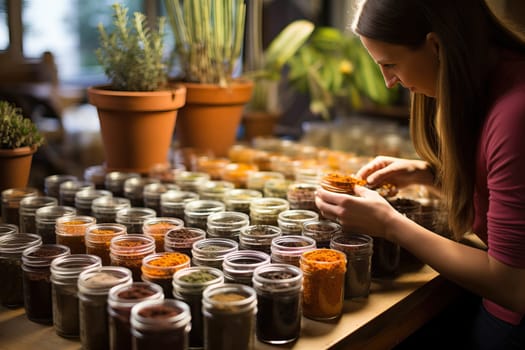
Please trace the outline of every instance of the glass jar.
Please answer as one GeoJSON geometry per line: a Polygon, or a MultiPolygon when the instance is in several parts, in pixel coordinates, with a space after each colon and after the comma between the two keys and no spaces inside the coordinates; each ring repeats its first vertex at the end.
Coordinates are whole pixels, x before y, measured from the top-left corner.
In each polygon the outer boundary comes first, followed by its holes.
{"type": "Polygon", "coordinates": [[[250,215],[250,205],[253,199],[258,198],[262,198],[262,193],[256,190],[246,189],[233,189],[226,192],[223,197],[223,201],[225,204],[225,210],[230,211],[241,212],[250,215]]]}
{"type": "Polygon", "coordinates": [[[149,184],[156,184],[161,183],[159,179],[152,178],[136,177],[132,177],[125,180],[123,186],[124,197],[130,200],[131,206],[136,207],[144,207],[144,187],[149,184]]]}
{"type": "Polygon", "coordinates": [[[75,202],[76,192],[87,189],[94,189],[95,185],[91,182],[80,180],[67,180],[69,181],[62,182],[59,186],[59,205],[75,207],[75,202]]]}
{"type": "Polygon", "coordinates": [[[211,180],[204,183],[199,189],[199,198],[205,200],[210,200],[223,201],[224,194],[228,191],[235,188],[234,183],[228,181],[220,180],[211,180]]]}
{"type": "Polygon", "coordinates": [[[289,187],[287,193],[287,199],[290,204],[290,209],[299,209],[308,210],[316,212],[320,212],[319,211],[315,203],[315,193],[319,187],[317,184],[303,183],[292,183],[289,187]]]}
{"type": "Polygon", "coordinates": [[[370,289],[371,279],[371,262],[373,251],[373,240],[370,236],[362,234],[348,234],[344,235],[340,234],[331,238],[330,248],[344,252],[347,260],[344,290],[345,299],[362,298],[368,297],[370,289]]]}
{"type": "Polygon", "coordinates": [[[175,179],[175,184],[179,186],[181,191],[187,191],[191,192],[198,193],[198,189],[206,182],[210,180],[210,175],[204,172],[192,171],[183,171],[178,173],[175,179]]]}
{"type": "Polygon", "coordinates": [[[177,349],[184,350],[188,349],[191,316],[189,306],[180,300],[170,299],[152,300],[142,301],[133,306],[131,312],[132,349],[137,350],[166,349],[177,349]]]}
{"type": "Polygon", "coordinates": [[[239,237],[239,245],[240,249],[245,249],[261,251],[267,254],[271,254],[271,243],[274,238],[281,236],[282,232],[281,228],[271,225],[250,225],[241,230],[239,237]]]}
{"type": "Polygon", "coordinates": [[[302,309],[301,311],[302,271],[298,267],[287,264],[268,264],[255,269],[253,273],[253,281],[252,283],[257,295],[256,335],[259,340],[266,343],[275,344],[284,344],[292,342],[300,336],[302,309]]]}
{"type": "Polygon", "coordinates": [[[55,197],[58,201],[59,197],[59,192],[60,184],[67,181],[73,181],[78,180],[77,176],[66,174],[55,174],[57,175],[52,175],[45,177],[44,182],[44,192],[46,196],[55,197]]]}
{"type": "Polygon", "coordinates": [[[278,216],[282,211],[289,210],[289,204],[287,200],[282,198],[272,197],[264,197],[260,198],[253,199],[250,205],[250,219],[252,225],[269,225],[278,226],[278,216]]]}
{"type": "Polygon", "coordinates": [[[134,177],[141,177],[141,175],[137,173],[131,172],[111,171],[106,174],[104,184],[105,182],[105,188],[113,193],[113,196],[118,197],[124,197],[124,184],[127,179],[134,177]]]}
{"type": "Polygon", "coordinates": [[[85,168],[83,175],[84,180],[94,183],[95,187],[95,189],[100,190],[106,189],[105,188],[105,184],[106,170],[104,166],[102,165],[95,165],[85,168]]]}
{"type": "Polygon", "coordinates": [[[146,207],[155,210],[156,215],[160,215],[161,211],[160,197],[164,193],[170,190],[177,190],[181,189],[176,185],[174,184],[160,183],[153,183],[145,186],[143,191],[144,205],[146,207]]]}
{"type": "Polygon", "coordinates": [[[202,300],[203,305],[204,335],[204,349],[227,350],[242,350],[253,349],[254,344],[255,316],[257,312],[257,303],[256,292],[252,287],[240,284],[224,283],[226,284],[213,285],[204,289],[202,300]]]}
{"type": "Polygon", "coordinates": [[[132,271],[133,281],[141,281],[141,273],[142,259],[147,256],[155,253],[155,240],[151,237],[140,234],[125,234],[113,238],[110,243],[110,265],[126,267],[132,271]]]}
{"type": "Polygon", "coordinates": [[[264,191],[264,187],[266,182],[271,179],[283,179],[285,178],[283,174],[279,172],[273,171],[256,171],[254,172],[250,172],[247,177],[246,184],[246,188],[249,189],[258,191],[262,193],[264,191]]]}
{"type": "Polygon", "coordinates": [[[126,225],[128,233],[139,234],[143,233],[143,227],[145,220],[156,217],[156,213],[153,209],[142,207],[130,207],[128,208],[123,208],[116,212],[115,222],[121,224],[126,225]]]}
{"type": "Polygon", "coordinates": [[[51,263],[52,303],[53,309],[53,324],[56,334],[65,338],[77,338],[80,336],[79,315],[78,284],[78,277],[81,272],[87,269],[101,267],[101,261],[99,257],[87,254],[72,254],[54,259],[51,263]]]}
{"type": "Polygon", "coordinates": [[[162,287],[164,292],[165,298],[172,298],[172,282],[173,274],[179,270],[190,267],[191,258],[185,254],[177,252],[162,252],[149,255],[143,258],[141,269],[142,271],[142,280],[146,282],[156,283],[162,287]]]}
{"type": "Polygon", "coordinates": [[[42,245],[42,241],[41,237],[35,234],[23,233],[18,233],[11,235],[5,235],[0,238],[0,286],[0,303],[7,308],[16,308],[24,305],[24,301],[22,269],[22,255],[25,249],[33,247],[37,247],[42,245]]]}
{"type": "Polygon", "coordinates": [[[190,227],[196,227],[207,231],[207,220],[210,215],[214,213],[225,212],[225,204],[219,201],[206,200],[198,199],[190,202],[186,204],[184,211],[184,218],[185,226],[190,227]]]}
{"type": "Polygon", "coordinates": [[[113,286],[128,285],[132,283],[131,271],[127,268],[111,266],[103,266],[83,271],[78,276],[79,319],[80,341],[83,350],[90,350],[109,349],[109,341],[108,306],[107,302],[109,291],[113,286]]]}
{"type": "Polygon", "coordinates": [[[246,188],[247,179],[250,173],[254,172],[259,170],[256,164],[249,163],[237,163],[233,162],[226,165],[223,169],[221,175],[222,180],[230,182],[234,184],[235,188],[246,188]]]}
{"type": "Polygon", "coordinates": [[[223,238],[205,238],[194,243],[192,249],[192,263],[196,266],[207,266],[217,268],[221,270],[224,257],[227,254],[238,250],[238,243],[234,240],[223,238]]]}
{"type": "Polygon", "coordinates": [[[52,324],[53,319],[52,314],[52,290],[50,278],[51,274],[50,268],[52,260],[70,254],[70,248],[65,246],[56,244],[44,244],[25,249],[22,254],[22,266],[24,307],[28,319],[34,322],[44,324],[52,324]]]}
{"type": "Polygon", "coordinates": [[[224,273],[225,281],[228,283],[237,283],[251,286],[252,284],[253,271],[260,266],[270,264],[271,260],[270,255],[260,251],[250,250],[239,250],[226,254],[224,257],[222,269],[224,273]]]}
{"type": "Polygon", "coordinates": [[[114,223],[116,220],[116,214],[119,210],[132,207],[129,199],[121,197],[103,197],[97,198],[92,201],[92,213],[93,215],[99,223],[114,223]]]}
{"type": "Polygon", "coordinates": [[[51,244],[56,243],[56,220],[61,217],[68,216],[72,216],[76,215],[76,209],[73,207],[56,205],[54,206],[47,206],[37,209],[35,213],[36,233],[42,237],[43,243],[47,244],[51,244]]]}
{"type": "Polygon", "coordinates": [[[327,320],[339,317],[342,311],[344,296],[344,284],[346,268],[346,257],[344,253],[336,250],[324,248],[313,249],[302,254],[300,260],[300,267],[303,273],[303,305],[302,303],[303,316],[316,320],[327,320]]]}
{"type": "Polygon", "coordinates": [[[288,235],[274,238],[271,243],[271,255],[272,263],[284,263],[293,265],[299,267],[300,265],[300,258],[303,252],[316,249],[316,241],[310,237],[295,235],[288,235]]]}
{"type": "Polygon", "coordinates": [[[112,193],[109,191],[101,189],[93,189],[89,188],[91,189],[86,189],[76,192],[75,197],[74,205],[77,210],[78,215],[82,215],[93,216],[92,209],[92,203],[96,198],[105,197],[112,197],[112,193]]]}
{"type": "Polygon", "coordinates": [[[11,224],[0,223],[0,238],[5,235],[7,235],[14,234],[19,232],[19,228],[17,225],[11,224]]]}
{"type": "Polygon", "coordinates": [[[272,197],[286,199],[289,186],[294,182],[289,179],[271,179],[266,181],[264,187],[263,193],[265,197],[272,197]]]}
{"type": "Polygon", "coordinates": [[[208,286],[224,284],[224,276],[222,271],[215,268],[203,266],[191,267],[177,271],[173,276],[173,294],[174,298],[182,301],[189,305],[191,316],[191,330],[189,336],[189,348],[203,348],[204,344],[204,333],[202,309],[202,298],[203,290],[208,286]]]}
{"type": "Polygon", "coordinates": [[[24,198],[20,201],[19,212],[19,228],[20,232],[31,233],[36,233],[36,223],[35,218],[36,210],[42,207],[50,206],[54,206],[58,205],[58,200],[53,197],[36,195],[38,196],[31,196],[24,198]]]}
{"type": "Polygon", "coordinates": [[[314,211],[303,209],[289,209],[279,213],[277,221],[283,235],[301,235],[303,231],[303,226],[306,222],[311,221],[318,221],[319,217],[318,213],[314,211]]]}
{"type": "Polygon", "coordinates": [[[113,223],[99,223],[88,226],[85,233],[85,239],[86,253],[100,257],[103,266],[107,266],[111,264],[110,257],[110,243],[113,238],[127,233],[127,229],[124,225],[113,223]]]}
{"type": "Polygon", "coordinates": [[[207,237],[212,238],[229,238],[238,241],[239,239],[240,232],[249,225],[250,221],[249,217],[247,214],[239,212],[230,212],[224,211],[222,212],[210,214],[207,219],[207,237]]]}
{"type": "Polygon", "coordinates": [[[20,203],[22,199],[33,196],[37,196],[39,194],[38,189],[30,187],[23,188],[12,188],[4,190],[1,193],[2,200],[1,207],[2,208],[1,217],[4,223],[19,225],[20,223],[19,208],[20,210],[20,203]]]}
{"type": "Polygon", "coordinates": [[[204,156],[198,156],[196,160],[196,171],[203,172],[209,174],[211,180],[220,180],[221,178],[222,171],[226,165],[230,163],[230,161],[228,158],[214,157],[207,156],[203,155],[204,156]]]}
{"type": "Polygon", "coordinates": [[[147,300],[160,300],[164,299],[164,294],[162,288],[154,283],[144,282],[132,282],[131,284],[119,285],[112,287],[108,294],[108,314],[110,350],[127,350],[132,349],[131,338],[131,327],[130,320],[131,308],[139,302],[147,300]]]}
{"type": "Polygon", "coordinates": [[[96,218],[89,216],[84,216],[72,215],[70,216],[63,216],[56,219],[56,243],[64,245],[69,247],[72,254],[82,254],[86,253],[85,234],[88,227],[96,223],[96,218]]]}
{"type": "Polygon", "coordinates": [[[184,209],[187,203],[194,200],[198,200],[199,198],[198,194],[194,192],[178,190],[169,190],[162,194],[160,198],[161,216],[166,217],[173,217],[178,218],[184,220],[184,209]]]}
{"type": "Polygon", "coordinates": [[[192,255],[191,250],[195,242],[206,238],[206,232],[202,229],[191,227],[181,227],[183,226],[171,229],[165,234],[164,239],[164,251],[171,252],[179,252],[188,255],[191,259],[192,255]]]}
{"type": "Polygon", "coordinates": [[[315,220],[311,221],[307,221],[303,223],[302,235],[308,237],[313,238],[316,242],[316,246],[319,248],[329,248],[331,239],[334,236],[342,233],[342,226],[335,222],[328,220],[315,220]]]}
{"type": "Polygon", "coordinates": [[[144,220],[142,231],[144,235],[150,236],[155,239],[156,252],[163,252],[165,243],[165,237],[168,231],[178,228],[182,228],[184,225],[184,221],[180,219],[176,218],[168,217],[152,217],[144,220]]]}

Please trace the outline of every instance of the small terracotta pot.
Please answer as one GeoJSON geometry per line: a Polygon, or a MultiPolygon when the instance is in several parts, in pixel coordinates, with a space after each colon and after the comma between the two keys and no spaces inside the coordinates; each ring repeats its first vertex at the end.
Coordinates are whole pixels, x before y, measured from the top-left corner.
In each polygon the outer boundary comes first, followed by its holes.
{"type": "Polygon", "coordinates": [[[6,189],[13,188],[22,188],[27,186],[31,169],[33,155],[37,149],[36,147],[20,147],[22,148],[10,149],[0,149],[0,192],[6,189]]]}

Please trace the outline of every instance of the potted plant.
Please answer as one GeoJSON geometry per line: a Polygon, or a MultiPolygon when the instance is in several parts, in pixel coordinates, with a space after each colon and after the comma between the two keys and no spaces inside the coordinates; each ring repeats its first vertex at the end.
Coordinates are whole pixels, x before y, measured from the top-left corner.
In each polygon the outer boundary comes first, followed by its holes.
{"type": "Polygon", "coordinates": [[[244,107],[251,97],[254,83],[249,79],[240,78],[241,51],[244,35],[246,6],[243,0],[182,0],[164,0],[165,5],[175,41],[174,51],[181,72],[175,79],[181,80],[187,89],[186,106],[181,109],[176,130],[176,138],[182,148],[189,147],[212,152],[215,156],[222,157],[227,155],[229,149],[235,142],[244,107]]]}
{"type": "Polygon", "coordinates": [[[105,153],[107,170],[145,173],[149,172],[154,165],[167,162],[177,116],[177,111],[185,104],[186,90],[184,86],[168,82],[168,58],[165,54],[164,45],[164,37],[165,17],[159,17],[156,29],[147,25],[145,15],[136,11],[131,22],[128,17],[128,9],[117,3],[113,5],[114,11],[113,18],[114,30],[109,34],[103,25],[99,23],[100,45],[96,52],[97,57],[110,81],[110,85],[89,87],[87,91],[89,102],[97,107],[105,153]]]}
{"type": "Polygon", "coordinates": [[[6,101],[0,101],[0,192],[9,188],[19,188],[26,187],[28,183],[33,155],[44,142],[44,138],[35,125],[30,119],[24,117],[20,108],[6,101]]]}

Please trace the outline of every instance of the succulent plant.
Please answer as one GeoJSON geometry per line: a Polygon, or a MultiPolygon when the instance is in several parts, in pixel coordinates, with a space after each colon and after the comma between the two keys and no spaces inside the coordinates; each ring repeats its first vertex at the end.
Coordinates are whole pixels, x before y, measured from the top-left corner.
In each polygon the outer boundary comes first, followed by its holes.
{"type": "Polygon", "coordinates": [[[25,118],[22,113],[22,110],[11,103],[7,101],[0,101],[0,149],[12,149],[29,146],[30,147],[38,147],[44,143],[44,138],[34,123],[29,118],[25,118]]]}

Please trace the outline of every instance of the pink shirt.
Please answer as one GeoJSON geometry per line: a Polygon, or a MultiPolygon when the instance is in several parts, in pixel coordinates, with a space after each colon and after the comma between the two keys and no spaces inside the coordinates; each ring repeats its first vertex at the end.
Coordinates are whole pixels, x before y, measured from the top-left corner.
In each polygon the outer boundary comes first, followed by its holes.
{"type": "MultiPolygon", "coordinates": [[[[496,70],[492,80],[491,96],[487,119],[483,127],[477,158],[477,170],[474,197],[475,211],[475,220],[473,230],[488,246],[488,254],[504,264],[525,269],[525,57],[506,54],[503,62],[496,70]]],[[[519,324],[524,314],[513,312],[485,298],[484,304],[488,311],[498,318],[513,324],[519,324]]]]}

